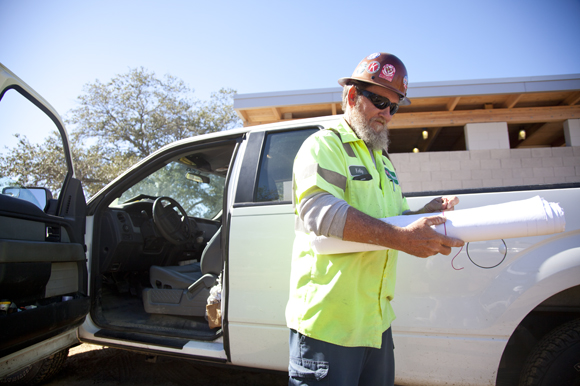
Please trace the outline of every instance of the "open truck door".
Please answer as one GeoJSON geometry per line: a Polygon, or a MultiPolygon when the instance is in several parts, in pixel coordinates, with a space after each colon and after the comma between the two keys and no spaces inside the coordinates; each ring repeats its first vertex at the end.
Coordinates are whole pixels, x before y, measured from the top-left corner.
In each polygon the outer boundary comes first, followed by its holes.
{"type": "MultiPolygon", "coordinates": [[[[2,187],[0,197],[0,379],[7,381],[31,382],[43,379],[53,374],[60,363],[64,363],[69,347],[78,343],[76,329],[83,322],[90,307],[90,299],[87,295],[87,269],[84,240],[86,204],[80,181],[76,179],[67,134],[60,118],[54,109],[32,89],[0,63],[0,124],[4,144],[11,139],[10,132],[20,133],[17,126],[26,124],[32,116],[37,117],[32,126],[46,124],[46,128],[40,132],[35,129],[35,135],[47,136],[52,133],[52,137],[57,139],[55,147],[62,147],[62,157],[44,160],[57,170],[54,175],[61,176],[58,188],[52,191],[43,187],[29,188],[23,184],[27,177],[10,175],[7,170],[0,170],[0,183],[2,187]]],[[[32,163],[26,167],[32,171],[36,166],[32,163]]],[[[29,146],[30,151],[34,152],[34,146],[29,146]]]]}

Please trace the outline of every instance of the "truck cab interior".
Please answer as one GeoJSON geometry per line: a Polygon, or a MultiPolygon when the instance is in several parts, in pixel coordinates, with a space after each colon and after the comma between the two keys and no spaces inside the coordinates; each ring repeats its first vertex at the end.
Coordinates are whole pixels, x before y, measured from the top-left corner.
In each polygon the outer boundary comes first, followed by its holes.
{"type": "Polygon", "coordinates": [[[207,302],[211,289],[221,291],[220,276],[223,268],[222,233],[226,179],[236,144],[233,139],[193,150],[182,150],[158,165],[143,169],[149,173],[140,173],[96,205],[92,257],[93,282],[91,287],[95,292],[91,315],[95,323],[104,329],[104,333],[119,332],[141,333],[201,340],[211,340],[221,335],[221,328],[210,328],[205,316],[207,302]]]}

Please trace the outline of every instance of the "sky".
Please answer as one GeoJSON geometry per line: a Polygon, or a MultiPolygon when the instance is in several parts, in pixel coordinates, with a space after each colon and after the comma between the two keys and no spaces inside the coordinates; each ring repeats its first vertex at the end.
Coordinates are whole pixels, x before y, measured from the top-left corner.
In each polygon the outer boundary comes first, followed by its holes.
{"type": "Polygon", "coordinates": [[[98,79],[103,83],[134,68],[143,67],[161,77],[166,74],[180,78],[196,92],[192,96],[203,101],[224,86],[243,94],[337,87],[337,78],[351,75],[358,62],[369,54],[379,51],[393,53],[405,62],[409,75],[409,83],[503,78],[580,74],[580,0],[524,1],[427,0],[387,1],[300,0],[288,1],[103,0],[0,0],[0,61],[47,99],[62,116],[77,105],[77,97],[83,93],[83,86],[98,79]]]}

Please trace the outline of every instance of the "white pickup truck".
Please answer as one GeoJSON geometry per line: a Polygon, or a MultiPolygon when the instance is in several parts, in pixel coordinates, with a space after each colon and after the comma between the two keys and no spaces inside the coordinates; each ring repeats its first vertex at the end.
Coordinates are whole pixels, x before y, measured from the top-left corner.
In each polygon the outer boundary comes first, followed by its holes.
{"type": "MultiPolygon", "coordinates": [[[[60,368],[70,346],[83,342],[160,355],[253,368],[287,371],[288,351],[284,312],[288,294],[294,223],[291,195],[292,163],[299,146],[309,134],[335,125],[336,116],[243,128],[185,139],[163,148],[139,162],[85,203],[82,187],[75,175],[64,125],[55,110],[3,65],[0,69],[0,98],[21,97],[43,112],[61,135],[65,158],[61,166],[68,172],[56,199],[45,189],[4,186],[0,200],[0,376],[10,383],[46,380],[60,368]],[[205,313],[211,290],[211,299],[219,298],[221,315],[212,313],[209,319],[219,325],[210,327],[205,313]]],[[[554,235],[478,242],[448,256],[438,255],[424,260],[400,253],[394,307],[397,317],[393,325],[398,385],[446,385],[579,384],[580,373],[580,185],[542,186],[525,190],[490,189],[452,192],[460,197],[460,208],[470,208],[539,196],[560,204],[566,215],[566,232],[554,235]]],[[[413,210],[434,197],[410,193],[407,198],[413,210]]]]}

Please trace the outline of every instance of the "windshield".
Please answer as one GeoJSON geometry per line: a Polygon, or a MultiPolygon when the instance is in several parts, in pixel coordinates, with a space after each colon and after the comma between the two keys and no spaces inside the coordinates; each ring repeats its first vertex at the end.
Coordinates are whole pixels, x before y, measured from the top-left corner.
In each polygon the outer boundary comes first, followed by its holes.
{"type": "Polygon", "coordinates": [[[142,199],[153,199],[163,196],[171,197],[181,204],[189,216],[208,219],[213,219],[218,216],[223,206],[223,199],[225,179],[225,173],[213,173],[202,169],[204,165],[200,162],[196,163],[188,156],[171,162],[146,177],[125,191],[111,206],[117,206],[130,201],[136,201],[142,199]]]}

